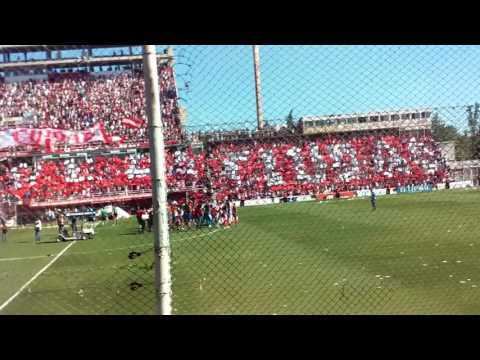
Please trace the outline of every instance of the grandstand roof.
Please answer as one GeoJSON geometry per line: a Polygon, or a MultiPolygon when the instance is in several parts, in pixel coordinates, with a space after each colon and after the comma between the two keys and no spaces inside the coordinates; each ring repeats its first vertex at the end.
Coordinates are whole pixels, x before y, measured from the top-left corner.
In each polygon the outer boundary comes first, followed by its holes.
{"type": "MultiPolygon", "coordinates": [[[[16,62],[0,63],[0,71],[5,71],[19,69],[50,68],[88,66],[104,66],[126,64],[130,64],[134,62],[139,62],[143,60],[143,55],[128,55],[126,56],[118,56],[92,57],[87,59],[77,58],[64,59],[44,60],[16,61],[16,62]]],[[[158,61],[173,60],[172,55],[158,54],[157,57],[158,61]]]]}
{"type": "Polygon", "coordinates": [[[316,120],[337,119],[349,118],[356,117],[363,117],[374,116],[402,114],[428,112],[432,112],[432,109],[428,108],[420,108],[418,109],[405,109],[389,111],[376,111],[361,113],[344,114],[336,115],[335,114],[329,115],[312,116],[312,115],[304,116],[300,119],[305,121],[316,120]]]}
{"type": "Polygon", "coordinates": [[[85,49],[106,48],[123,47],[136,46],[140,45],[0,45],[0,53],[25,51],[27,52],[36,51],[59,50],[68,50],[85,49]]]}
{"type": "MultiPolygon", "coordinates": [[[[0,62],[0,71],[8,71],[51,68],[68,67],[102,66],[119,65],[142,62],[143,58],[141,54],[128,51],[124,55],[123,50],[120,54],[112,53],[114,54],[95,55],[91,54],[93,49],[119,48],[137,47],[140,45],[0,45],[0,54],[5,54],[3,61],[0,62]],[[39,51],[47,52],[47,59],[33,59],[10,61],[10,54],[18,52],[32,52],[39,51]],[[58,50],[88,50],[88,55],[78,53],[78,56],[72,56],[52,58],[50,53],[58,50]]],[[[162,54],[157,54],[159,62],[173,60],[173,52],[171,48],[167,48],[162,54]]]]}
{"type": "Polygon", "coordinates": [[[448,164],[451,170],[456,170],[468,168],[480,168],[480,160],[468,160],[464,161],[449,161],[448,164]]]}

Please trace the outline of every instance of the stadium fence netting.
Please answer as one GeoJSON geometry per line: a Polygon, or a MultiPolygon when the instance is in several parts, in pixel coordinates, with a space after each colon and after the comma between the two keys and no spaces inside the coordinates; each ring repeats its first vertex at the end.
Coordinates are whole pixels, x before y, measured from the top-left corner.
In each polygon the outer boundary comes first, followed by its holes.
{"type": "MultiPolygon", "coordinates": [[[[169,280],[172,314],[471,314],[480,312],[479,224],[478,217],[480,166],[480,46],[263,46],[157,45],[156,52],[159,99],[163,131],[168,225],[169,280]]],[[[159,297],[154,243],[155,213],[152,209],[152,168],[142,46],[4,45],[0,47],[0,215],[2,231],[0,246],[0,314],[156,314],[159,297]]]]}

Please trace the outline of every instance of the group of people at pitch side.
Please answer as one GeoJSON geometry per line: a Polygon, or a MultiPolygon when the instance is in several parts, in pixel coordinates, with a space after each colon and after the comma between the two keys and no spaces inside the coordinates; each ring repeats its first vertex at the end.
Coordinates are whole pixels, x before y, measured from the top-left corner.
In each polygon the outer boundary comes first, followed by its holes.
{"type": "Polygon", "coordinates": [[[153,209],[151,208],[149,209],[138,207],[135,213],[139,227],[139,233],[144,233],[146,229],[146,227],[150,233],[152,231],[153,223],[153,209]]]}
{"type": "MultiPolygon", "coordinates": [[[[66,228],[66,223],[68,223],[67,217],[65,212],[58,210],[56,213],[56,218],[58,229],[58,234],[61,234],[68,238],[68,232],[66,228]]],[[[73,233],[77,232],[78,228],[77,223],[79,218],[76,216],[71,216],[69,220],[72,232],[73,233]]],[[[93,222],[95,219],[91,217],[90,217],[86,220],[93,222]]],[[[76,211],[78,209],[76,209],[72,211],[76,211]]]]}
{"type": "MultiPolygon", "coordinates": [[[[112,207],[112,211],[110,212],[109,213],[105,207],[100,210],[99,218],[101,222],[102,225],[105,225],[105,222],[109,220],[110,221],[112,221],[114,226],[118,224],[118,214],[117,207],[113,205],[109,205],[112,207]]],[[[95,219],[92,220],[95,221],[95,219]]]]}
{"type": "Polygon", "coordinates": [[[227,200],[220,202],[214,201],[187,201],[180,204],[174,201],[169,204],[168,211],[169,225],[171,229],[178,230],[182,230],[191,229],[195,227],[207,226],[210,227],[214,226],[228,228],[234,224],[238,224],[239,222],[237,207],[233,201],[227,200]]]}
{"type": "MultiPolygon", "coordinates": [[[[239,222],[237,208],[234,202],[227,200],[222,202],[212,201],[206,201],[190,200],[188,201],[173,201],[169,203],[167,208],[169,228],[173,230],[184,230],[196,228],[203,226],[222,226],[229,229],[230,226],[239,222]]],[[[138,232],[143,234],[146,230],[151,232],[154,224],[154,215],[152,207],[149,209],[138,207],[135,212],[138,225],[138,232]]]]}
{"type": "MultiPolygon", "coordinates": [[[[34,226],[34,238],[36,243],[40,242],[41,238],[42,225],[41,220],[37,218],[35,221],[34,226]]],[[[1,241],[7,241],[8,227],[5,220],[0,218],[0,231],[1,241]]]]}

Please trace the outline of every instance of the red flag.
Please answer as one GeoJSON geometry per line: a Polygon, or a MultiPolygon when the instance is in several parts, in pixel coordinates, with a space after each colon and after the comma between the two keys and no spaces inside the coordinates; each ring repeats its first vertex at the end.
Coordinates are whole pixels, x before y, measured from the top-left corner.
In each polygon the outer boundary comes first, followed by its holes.
{"type": "Polygon", "coordinates": [[[112,141],[111,137],[107,134],[106,130],[103,123],[97,123],[90,131],[93,135],[93,137],[87,141],[99,141],[105,143],[111,143],[112,141]]]}
{"type": "Polygon", "coordinates": [[[122,120],[122,124],[127,127],[130,128],[141,128],[144,124],[144,120],[140,118],[132,117],[130,118],[125,118],[122,120]]]}

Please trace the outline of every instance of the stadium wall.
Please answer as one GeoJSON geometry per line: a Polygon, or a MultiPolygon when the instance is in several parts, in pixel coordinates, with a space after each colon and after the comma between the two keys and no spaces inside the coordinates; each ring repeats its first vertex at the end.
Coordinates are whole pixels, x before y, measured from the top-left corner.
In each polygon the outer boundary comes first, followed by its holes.
{"type": "Polygon", "coordinates": [[[25,82],[26,81],[32,80],[36,81],[43,80],[48,80],[48,75],[46,74],[28,74],[24,75],[8,76],[4,78],[5,83],[25,82]]]}
{"type": "Polygon", "coordinates": [[[459,181],[449,183],[450,189],[458,189],[472,187],[474,186],[472,179],[467,181],[459,181]]]}
{"type": "MultiPolygon", "coordinates": [[[[434,186],[430,184],[415,185],[397,188],[381,189],[375,189],[374,192],[378,196],[394,195],[404,193],[411,193],[430,192],[440,190],[446,190],[446,185],[443,183],[439,183],[434,186]]],[[[287,198],[288,202],[294,202],[311,201],[315,200],[322,201],[331,200],[335,198],[335,193],[329,193],[327,194],[318,194],[316,197],[311,195],[291,196],[287,198]]],[[[243,205],[244,207],[268,205],[281,203],[283,198],[276,197],[272,198],[267,198],[246,200],[243,205]]],[[[365,189],[352,192],[340,192],[340,199],[364,198],[370,196],[370,190],[365,189]]],[[[461,181],[449,183],[450,189],[459,189],[472,187],[474,186],[472,181],[461,181]]],[[[240,206],[242,202],[238,201],[235,201],[236,206],[240,206]]]]}

